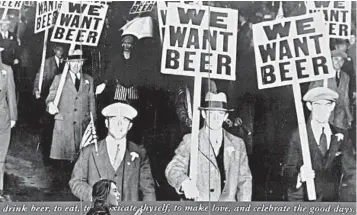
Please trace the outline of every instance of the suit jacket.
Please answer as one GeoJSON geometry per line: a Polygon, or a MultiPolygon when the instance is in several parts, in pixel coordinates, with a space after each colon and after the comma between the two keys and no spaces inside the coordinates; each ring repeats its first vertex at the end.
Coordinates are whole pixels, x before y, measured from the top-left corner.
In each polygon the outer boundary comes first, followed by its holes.
{"type": "MultiPolygon", "coordinates": [[[[339,97],[336,101],[336,105],[334,110],[331,115],[329,122],[334,126],[345,130],[349,128],[349,126],[348,122],[352,121],[353,117],[350,109],[349,94],[349,85],[350,79],[348,75],[344,72],[341,69],[340,78],[340,83],[338,87],[337,86],[335,77],[331,78],[328,79],[328,81],[327,86],[338,93],[339,97]]],[[[318,80],[320,81],[311,82],[309,88],[310,89],[317,87],[322,87],[323,85],[323,80],[318,80]]]]}
{"type": "Polygon", "coordinates": [[[98,154],[96,154],[94,144],[90,145],[83,149],[79,158],[75,165],[69,185],[73,194],[83,201],[90,201],[92,196],[92,186],[98,181],[102,179],[110,179],[115,181],[121,196],[122,201],[156,201],[155,190],[155,186],[151,171],[149,160],[145,149],[131,142],[127,142],[127,148],[122,162],[117,170],[115,171],[110,162],[105,139],[98,143],[98,154]],[[133,160],[132,153],[138,154],[137,158],[133,160]]]}
{"type": "Polygon", "coordinates": [[[4,130],[6,130],[10,129],[10,120],[17,120],[17,107],[15,86],[13,72],[10,66],[2,64],[3,70],[4,71],[0,71],[0,132],[4,130]]]}
{"type": "MultiPolygon", "coordinates": [[[[344,131],[330,125],[332,132],[330,146],[326,155],[324,158],[321,152],[314,137],[311,125],[311,121],[310,119],[306,125],[311,159],[312,168],[315,172],[315,187],[317,199],[316,201],[336,201],[338,196],[338,188],[340,173],[340,152],[339,154],[340,146],[344,140],[338,140],[336,134],[339,133],[344,134],[344,131]]],[[[284,177],[288,187],[288,196],[290,197],[289,201],[307,200],[305,182],[301,187],[297,189],[296,188],[300,168],[303,164],[299,132],[297,128],[292,134],[285,159],[284,177]],[[290,198],[294,195],[294,199],[290,198]]]]}
{"type": "Polygon", "coordinates": [[[17,41],[17,37],[14,33],[9,31],[8,34],[8,38],[6,39],[5,40],[0,32],[0,43],[4,48],[4,49],[1,54],[2,56],[3,63],[7,64],[8,65],[13,65],[15,59],[19,59],[19,47],[17,41]]]}
{"type": "MultiPolygon", "coordinates": [[[[222,192],[221,191],[221,177],[214,152],[204,127],[199,133],[198,165],[197,180],[197,184],[196,185],[200,194],[200,201],[250,201],[252,192],[252,178],[248,162],[245,145],[243,140],[225,131],[224,132],[224,166],[226,178],[226,182],[222,192]]],[[[188,175],[190,159],[190,148],[191,134],[188,134],[183,137],[183,140],[175,152],[176,154],[172,160],[168,165],[165,172],[169,184],[176,189],[179,194],[183,194],[180,191],[182,183],[189,178],[188,175]]]]}
{"type": "MultiPolygon", "coordinates": [[[[53,133],[51,152],[50,156],[52,159],[75,160],[78,156],[80,143],[85,130],[90,121],[90,111],[93,115],[93,118],[96,119],[96,114],[94,90],[92,77],[86,74],[82,73],[79,90],[77,91],[70,75],[68,72],[58,106],[59,113],[54,116],[55,121],[53,133]]],[[[46,101],[47,106],[50,102],[54,101],[57,90],[62,74],[56,75],[50,88],[50,91],[46,101]]]]}
{"type": "Polygon", "coordinates": [[[349,138],[342,147],[342,174],[343,174],[341,183],[340,192],[340,201],[345,202],[356,202],[356,129],[351,129],[351,131],[349,131],[349,138]]]}
{"type": "MultiPolygon", "coordinates": [[[[48,93],[49,93],[49,89],[55,76],[61,73],[62,73],[64,63],[58,67],[54,56],[51,57],[46,59],[45,62],[44,67],[43,80],[41,92],[42,95],[47,97],[48,93]]],[[[34,93],[39,90],[38,88],[40,75],[40,71],[37,72],[34,84],[34,93]]]]}

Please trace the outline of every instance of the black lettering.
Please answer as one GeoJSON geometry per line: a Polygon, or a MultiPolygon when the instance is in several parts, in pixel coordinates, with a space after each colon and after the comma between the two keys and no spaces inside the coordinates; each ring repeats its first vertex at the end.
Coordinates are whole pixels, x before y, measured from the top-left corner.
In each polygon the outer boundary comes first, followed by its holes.
{"type": "Polygon", "coordinates": [[[63,25],[68,27],[72,18],[72,14],[61,14],[60,25],[63,26],[63,25]]]}
{"type": "Polygon", "coordinates": [[[21,1],[16,1],[14,7],[19,8],[21,4],[21,1]]]}
{"type": "Polygon", "coordinates": [[[172,69],[178,69],[179,65],[179,61],[178,60],[180,56],[180,54],[177,50],[173,50],[169,49],[167,51],[166,59],[165,68],[172,69]]]}
{"type": "Polygon", "coordinates": [[[190,68],[189,65],[189,64],[193,63],[193,59],[192,61],[190,58],[191,55],[195,55],[195,52],[185,52],[184,59],[184,71],[194,71],[194,68],[190,68]]]}
{"type": "Polygon", "coordinates": [[[313,28],[311,28],[311,23],[314,21],[313,18],[305,18],[307,19],[298,20],[296,21],[297,33],[299,35],[313,33],[315,32],[315,29],[313,28]]]}
{"type": "Polygon", "coordinates": [[[211,72],[211,70],[209,66],[210,66],[210,57],[214,54],[210,53],[201,53],[200,64],[200,72],[211,72]],[[208,65],[208,69],[206,69],[206,65],[208,65]]]}
{"type": "Polygon", "coordinates": [[[65,29],[66,28],[58,27],[57,27],[55,32],[54,33],[54,39],[61,39],[64,37],[63,33],[64,35],[65,29]]]}
{"type": "Polygon", "coordinates": [[[204,30],[203,39],[203,43],[202,47],[205,51],[207,48],[207,44],[209,41],[210,47],[212,50],[216,50],[217,40],[217,31],[214,30],[212,33],[208,30],[204,30]]]}
{"type": "Polygon", "coordinates": [[[273,25],[272,29],[271,26],[264,26],[263,28],[265,32],[268,39],[271,40],[276,40],[278,33],[280,37],[281,38],[289,36],[289,32],[291,23],[290,21],[283,23],[285,24],[283,27],[282,23],[278,23],[273,25]]]}
{"type": "Polygon", "coordinates": [[[183,47],[184,39],[186,34],[187,28],[188,27],[183,27],[183,31],[181,31],[181,27],[177,27],[177,31],[175,33],[175,26],[169,26],[170,34],[170,45],[171,47],[176,46],[176,42],[178,43],[178,47],[183,47]]]}
{"type": "Polygon", "coordinates": [[[331,10],[330,13],[330,21],[334,22],[338,22],[339,20],[339,11],[335,10],[331,10]]]}
{"type": "Polygon", "coordinates": [[[64,38],[68,41],[72,41],[72,37],[74,32],[75,32],[75,29],[68,29],[68,31],[66,35],[66,38],[64,38]]]}
{"type": "Polygon", "coordinates": [[[322,5],[325,9],[326,8],[329,6],[330,2],[331,1],[314,1],[316,9],[317,8],[321,8],[322,5]]]}
{"type": "Polygon", "coordinates": [[[166,25],[166,18],[167,10],[160,10],[161,20],[162,18],[163,25],[166,25]]]}
{"type": "Polygon", "coordinates": [[[74,15],[74,16],[71,23],[70,27],[71,27],[74,28],[72,27],[79,28],[80,24],[80,15],[74,15]]]}
{"type": "Polygon", "coordinates": [[[218,54],[217,63],[217,74],[222,74],[222,70],[224,66],[225,68],[225,75],[231,75],[231,70],[230,63],[231,65],[231,60],[230,56],[226,55],[224,55],[218,54]]]}
{"type": "Polygon", "coordinates": [[[339,35],[342,36],[348,36],[348,26],[345,24],[340,24],[339,27],[339,35]]]}
{"type": "Polygon", "coordinates": [[[73,3],[69,2],[69,9],[68,7],[69,13],[82,13],[85,9],[87,6],[87,4],[81,4],[73,3]]]}
{"type": "Polygon", "coordinates": [[[38,17],[36,21],[36,30],[39,30],[41,27],[41,21],[42,21],[41,17],[38,17]]]}
{"type": "Polygon", "coordinates": [[[90,5],[88,12],[88,15],[93,16],[100,16],[99,10],[101,9],[102,5],[90,5]]]}
{"type": "Polygon", "coordinates": [[[191,28],[190,31],[187,43],[187,48],[192,48],[192,45],[195,49],[199,49],[200,45],[199,47],[199,40],[198,29],[194,28],[191,28]]]}
{"type": "Polygon", "coordinates": [[[265,63],[268,61],[268,57],[270,57],[270,61],[275,61],[276,57],[276,42],[272,43],[274,44],[266,44],[266,48],[262,45],[257,46],[259,47],[260,55],[264,64],[265,63]]]}
{"type": "Polygon", "coordinates": [[[344,9],[344,2],[342,1],[334,1],[334,8],[343,9],[344,9]]]}
{"type": "Polygon", "coordinates": [[[92,31],[90,31],[88,35],[87,42],[88,43],[96,44],[99,37],[98,32],[92,31]]]}
{"type": "Polygon", "coordinates": [[[287,59],[290,59],[294,56],[292,56],[290,48],[287,40],[284,40],[280,41],[280,58],[278,59],[283,60],[284,57],[287,57],[287,59]]]}
{"type": "Polygon", "coordinates": [[[286,65],[290,65],[290,62],[281,62],[283,63],[279,63],[279,67],[281,79],[281,81],[287,81],[292,80],[292,77],[288,77],[287,78],[286,73],[289,73],[289,70],[285,68],[286,65]]]}
{"type": "Polygon", "coordinates": [[[329,35],[336,35],[335,31],[336,33],[336,27],[337,23],[329,23],[329,35]]]}
{"type": "Polygon", "coordinates": [[[327,74],[328,74],[328,68],[326,64],[327,61],[325,57],[324,56],[320,56],[318,57],[314,57],[312,58],[313,68],[315,76],[316,76],[321,74],[319,70],[321,67],[322,69],[322,73],[327,74]]]}
{"type": "Polygon", "coordinates": [[[92,20],[92,17],[87,16],[83,16],[81,26],[80,28],[90,29],[91,24],[92,20]]]}
{"type": "Polygon", "coordinates": [[[301,38],[296,38],[293,40],[295,53],[295,57],[299,57],[301,56],[300,54],[300,50],[303,54],[303,56],[308,56],[309,54],[309,52],[307,38],[305,37],[301,38]],[[302,38],[302,42],[301,40],[302,38]]]}
{"type": "Polygon", "coordinates": [[[262,85],[274,83],[276,81],[276,77],[274,73],[274,66],[272,65],[268,65],[261,67],[262,82],[264,84],[262,85]]]}
{"type": "Polygon", "coordinates": [[[200,26],[204,15],[205,14],[205,10],[199,10],[199,12],[197,15],[196,9],[188,9],[186,13],[184,10],[184,8],[179,8],[178,6],[177,10],[178,8],[180,23],[183,24],[189,24],[190,19],[191,20],[193,25],[195,25],[200,26]]]}
{"type": "Polygon", "coordinates": [[[94,21],[95,21],[93,29],[96,30],[98,29],[99,23],[101,20],[101,18],[95,17],[93,17],[94,21]]]}
{"type": "Polygon", "coordinates": [[[44,13],[43,6],[43,4],[47,3],[45,2],[39,2],[38,7],[38,15],[40,15],[44,13]]]}
{"type": "Polygon", "coordinates": [[[302,63],[304,63],[308,60],[304,59],[300,59],[302,60],[297,60],[295,61],[296,65],[296,70],[298,79],[308,78],[310,76],[307,74],[303,74],[302,72],[307,69],[305,68],[307,67],[302,66],[302,63]]]}
{"type": "Polygon", "coordinates": [[[212,11],[210,14],[210,26],[224,29],[227,29],[227,25],[222,23],[218,23],[220,22],[224,22],[223,17],[227,17],[229,15],[226,13],[216,12],[212,11]]]}
{"type": "Polygon", "coordinates": [[[319,38],[322,38],[323,35],[321,34],[317,35],[311,36],[309,38],[314,40],[315,47],[316,53],[316,54],[320,54],[321,52],[321,48],[319,38]]]}
{"type": "Polygon", "coordinates": [[[342,13],[342,22],[344,22],[345,23],[347,19],[347,15],[348,11],[340,11],[338,12],[342,13]]]}
{"type": "Polygon", "coordinates": [[[223,51],[226,52],[228,51],[229,43],[228,38],[234,34],[230,32],[220,32],[221,35],[223,35],[223,51]]]}

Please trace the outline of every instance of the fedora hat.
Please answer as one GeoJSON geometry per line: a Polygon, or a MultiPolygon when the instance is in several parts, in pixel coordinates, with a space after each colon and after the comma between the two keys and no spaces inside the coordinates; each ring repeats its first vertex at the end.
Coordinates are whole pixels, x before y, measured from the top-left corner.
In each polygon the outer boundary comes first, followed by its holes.
{"type": "Polygon", "coordinates": [[[106,117],[112,117],[121,116],[126,118],[130,120],[132,120],[136,117],[138,113],[135,108],[127,104],[122,103],[118,102],[118,103],[111,104],[105,107],[102,111],[102,115],[106,117]]]}
{"type": "Polygon", "coordinates": [[[82,50],[78,49],[74,50],[70,50],[68,55],[68,59],[65,61],[74,61],[83,60],[81,61],[87,60],[83,58],[83,54],[82,50]]]}
{"type": "Polygon", "coordinates": [[[226,96],[223,92],[217,93],[208,92],[206,95],[204,104],[206,104],[202,107],[199,107],[200,110],[211,110],[222,111],[226,111],[230,112],[234,110],[235,109],[228,109],[227,106],[227,98],[226,96]]]}

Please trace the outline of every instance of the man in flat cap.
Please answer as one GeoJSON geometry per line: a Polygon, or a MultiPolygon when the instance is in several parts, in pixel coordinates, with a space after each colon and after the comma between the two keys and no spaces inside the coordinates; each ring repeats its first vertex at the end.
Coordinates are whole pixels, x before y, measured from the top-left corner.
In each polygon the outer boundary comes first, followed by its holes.
{"type": "MultiPolygon", "coordinates": [[[[346,53],[340,50],[335,50],[331,52],[333,68],[335,69],[336,73],[335,77],[327,79],[327,87],[338,93],[339,97],[335,102],[336,106],[334,110],[331,115],[329,122],[334,126],[345,130],[350,129],[353,118],[352,113],[350,108],[349,91],[349,85],[350,79],[348,75],[341,69],[345,61],[348,57],[346,53]]],[[[324,86],[324,80],[321,80],[310,83],[309,90],[316,87],[320,87],[324,86]]]]}
{"type": "Polygon", "coordinates": [[[50,152],[50,158],[54,160],[58,167],[63,172],[59,171],[58,172],[61,186],[67,186],[74,163],[78,157],[81,139],[91,119],[90,113],[92,113],[94,120],[96,119],[95,99],[93,82],[93,78],[89,74],[82,73],[83,57],[82,50],[70,50],[67,62],[69,65],[69,69],[67,74],[58,106],[53,103],[57,92],[62,74],[56,75],[49,90],[49,94],[46,100],[47,110],[51,115],[54,115],[54,125],[51,149],[50,152]]]}
{"type": "Polygon", "coordinates": [[[316,87],[308,91],[302,99],[306,102],[307,108],[312,112],[306,124],[308,140],[312,166],[312,170],[303,164],[299,132],[297,128],[292,134],[285,160],[284,177],[288,186],[288,201],[302,201],[307,200],[307,192],[305,182],[310,179],[314,179],[317,201],[337,201],[340,173],[340,152],[339,154],[340,145],[344,143],[345,137],[344,130],[339,129],[329,124],[329,118],[334,109],[339,96],[337,92],[325,87],[316,87]]]}
{"type": "Polygon", "coordinates": [[[226,96],[223,92],[216,94],[208,91],[205,99],[206,103],[205,107],[200,108],[202,112],[202,116],[205,120],[203,128],[199,131],[198,158],[197,181],[195,185],[191,180],[188,174],[190,159],[191,134],[186,134],[175,152],[175,156],[166,168],[165,174],[169,184],[176,189],[178,194],[182,194],[188,199],[194,199],[198,201],[251,201],[252,185],[252,178],[248,162],[245,144],[243,140],[230,134],[222,128],[223,122],[227,119],[229,110],[226,108],[227,102],[226,96]]]}
{"type": "Polygon", "coordinates": [[[127,140],[127,134],[132,126],[132,120],[137,116],[137,112],[134,108],[127,104],[121,103],[114,103],[104,108],[101,113],[106,117],[105,124],[108,129],[108,133],[106,138],[98,142],[98,150],[92,145],[85,147],[81,153],[80,157],[76,163],[69,184],[73,194],[83,201],[91,201],[92,191],[92,186],[98,181],[102,179],[109,179],[115,181],[121,196],[121,200],[126,201],[156,201],[155,186],[150,167],[149,159],[144,148],[139,146],[134,143],[127,140]]]}

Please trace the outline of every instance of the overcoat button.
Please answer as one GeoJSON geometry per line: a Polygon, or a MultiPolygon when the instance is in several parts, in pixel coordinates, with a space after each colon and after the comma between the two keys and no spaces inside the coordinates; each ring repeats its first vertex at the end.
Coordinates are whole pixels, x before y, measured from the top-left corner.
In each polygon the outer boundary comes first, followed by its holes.
{"type": "Polygon", "coordinates": [[[210,189],[210,192],[214,192],[214,189],[210,189]]]}

